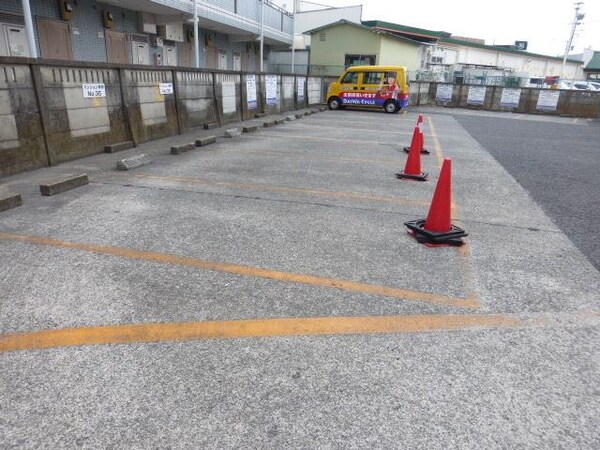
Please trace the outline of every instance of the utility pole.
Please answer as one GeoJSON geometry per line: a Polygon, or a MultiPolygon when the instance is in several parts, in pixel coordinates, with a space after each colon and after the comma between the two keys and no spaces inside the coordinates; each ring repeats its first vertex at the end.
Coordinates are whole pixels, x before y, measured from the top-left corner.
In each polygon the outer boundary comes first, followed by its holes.
{"type": "Polygon", "coordinates": [[[574,3],[575,12],[569,39],[568,40],[564,55],[560,76],[561,82],[564,76],[566,63],[567,58],[570,51],[577,26],[581,24],[585,16],[584,12],[579,12],[582,8],[583,2],[574,3]]]}

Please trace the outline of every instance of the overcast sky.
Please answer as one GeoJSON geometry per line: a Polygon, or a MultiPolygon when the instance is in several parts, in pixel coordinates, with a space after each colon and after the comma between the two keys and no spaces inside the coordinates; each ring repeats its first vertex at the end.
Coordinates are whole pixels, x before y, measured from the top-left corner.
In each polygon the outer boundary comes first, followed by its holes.
{"type": "MultiPolygon", "coordinates": [[[[382,20],[395,23],[438,31],[446,31],[456,35],[485,39],[486,44],[513,44],[517,40],[529,41],[528,51],[550,55],[563,55],[574,17],[574,0],[506,0],[500,1],[478,0],[414,0],[410,1],[390,0],[310,0],[314,2],[334,6],[363,5],[363,20],[382,20]]],[[[600,52],[600,0],[586,0],[582,8],[586,15],[574,41],[575,50],[571,53],[581,53],[584,48],[591,47],[600,52]]],[[[285,4],[286,9],[292,10],[293,0],[275,0],[280,5],[285,4]]]]}

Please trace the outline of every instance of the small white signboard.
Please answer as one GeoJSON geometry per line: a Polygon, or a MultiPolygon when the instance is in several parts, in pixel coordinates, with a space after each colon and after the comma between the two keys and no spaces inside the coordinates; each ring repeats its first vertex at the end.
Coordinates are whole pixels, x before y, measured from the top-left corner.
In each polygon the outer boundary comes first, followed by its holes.
{"type": "Polygon", "coordinates": [[[171,83],[160,83],[159,87],[161,95],[173,94],[173,84],[171,83]]]}
{"type": "Polygon", "coordinates": [[[474,105],[483,105],[484,103],[486,91],[486,87],[476,86],[470,86],[469,88],[467,100],[467,104],[474,105]]]}
{"type": "Polygon", "coordinates": [[[265,75],[266,93],[266,101],[267,105],[277,105],[278,101],[277,90],[277,75],[265,75]]]}
{"type": "Polygon", "coordinates": [[[438,84],[436,94],[436,101],[443,102],[449,102],[452,100],[453,90],[453,85],[445,84],[438,84]]]}
{"type": "Polygon", "coordinates": [[[537,105],[535,109],[545,111],[556,111],[560,93],[560,91],[552,90],[540,90],[537,105]]]}
{"type": "Polygon", "coordinates": [[[305,77],[298,77],[297,80],[297,97],[298,101],[304,101],[305,95],[305,84],[306,80],[305,77]]]}
{"type": "Polygon", "coordinates": [[[247,102],[247,106],[248,110],[253,110],[258,108],[257,100],[256,77],[256,75],[252,74],[246,76],[246,86],[247,102]]]}
{"type": "Polygon", "coordinates": [[[101,83],[96,84],[82,84],[83,98],[91,98],[106,97],[106,93],[105,84],[101,83]]]}
{"type": "Polygon", "coordinates": [[[516,108],[519,104],[521,93],[521,89],[509,88],[504,88],[502,92],[500,103],[501,107],[510,108],[516,108]]]}

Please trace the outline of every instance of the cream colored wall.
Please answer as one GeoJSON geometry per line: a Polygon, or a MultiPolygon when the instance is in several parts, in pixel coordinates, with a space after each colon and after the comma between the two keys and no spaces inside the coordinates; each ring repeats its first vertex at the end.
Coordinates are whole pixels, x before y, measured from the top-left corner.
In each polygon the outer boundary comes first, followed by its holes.
{"type": "Polygon", "coordinates": [[[310,56],[311,74],[317,75],[338,76],[344,70],[345,54],[372,54],[376,55],[376,63],[379,65],[380,37],[368,30],[364,30],[358,27],[347,25],[340,25],[312,34],[311,40],[311,51],[310,56]],[[320,34],[325,34],[325,42],[321,42],[320,34]]]}
{"type": "Polygon", "coordinates": [[[383,36],[381,39],[380,49],[378,63],[380,65],[398,65],[407,67],[408,71],[421,69],[422,49],[420,45],[415,45],[395,39],[383,36]]]}

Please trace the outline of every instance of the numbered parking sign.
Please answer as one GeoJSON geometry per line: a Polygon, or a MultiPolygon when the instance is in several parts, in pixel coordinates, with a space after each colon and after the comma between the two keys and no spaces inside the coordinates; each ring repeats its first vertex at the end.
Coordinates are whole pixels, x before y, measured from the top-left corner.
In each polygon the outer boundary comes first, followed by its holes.
{"type": "Polygon", "coordinates": [[[82,84],[83,98],[93,98],[106,97],[106,93],[105,84],[101,83],[96,84],[82,84]]]}

